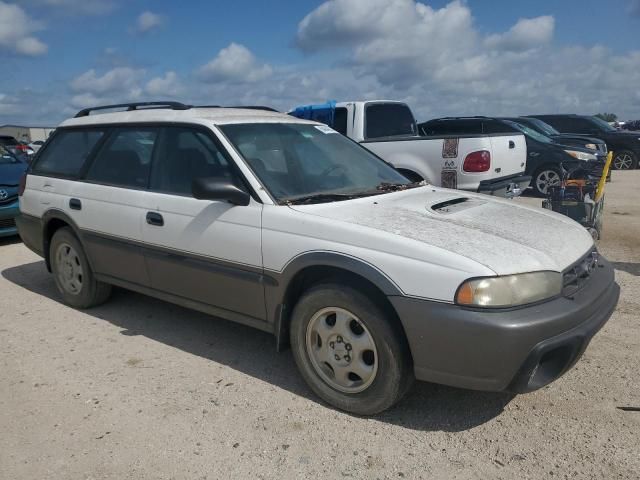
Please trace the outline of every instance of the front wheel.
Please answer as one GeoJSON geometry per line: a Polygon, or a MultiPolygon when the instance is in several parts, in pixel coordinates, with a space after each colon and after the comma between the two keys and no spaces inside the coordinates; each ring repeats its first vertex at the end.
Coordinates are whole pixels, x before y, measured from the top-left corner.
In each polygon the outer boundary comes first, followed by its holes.
{"type": "Polygon", "coordinates": [[[628,170],[637,168],[638,160],[634,152],[624,150],[618,152],[614,152],[614,157],[612,163],[613,169],[618,170],[628,170]]]}
{"type": "Polygon", "coordinates": [[[50,258],[51,268],[56,285],[66,304],[76,308],[89,308],[100,304],[107,300],[111,292],[111,285],[96,281],[81,244],[70,228],[64,227],[56,231],[52,238],[50,246],[50,258]]]}
{"type": "Polygon", "coordinates": [[[373,415],[390,407],[400,400],[412,383],[413,375],[409,351],[403,334],[392,314],[358,290],[336,284],[325,284],[314,287],[303,295],[292,312],[291,343],[295,361],[303,377],[313,391],[326,402],[335,407],[359,415],[373,415]]]}
{"type": "Polygon", "coordinates": [[[538,196],[545,197],[549,192],[549,188],[553,186],[559,186],[562,178],[561,170],[559,168],[551,166],[542,166],[534,175],[532,181],[532,186],[535,192],[538,196]]]}

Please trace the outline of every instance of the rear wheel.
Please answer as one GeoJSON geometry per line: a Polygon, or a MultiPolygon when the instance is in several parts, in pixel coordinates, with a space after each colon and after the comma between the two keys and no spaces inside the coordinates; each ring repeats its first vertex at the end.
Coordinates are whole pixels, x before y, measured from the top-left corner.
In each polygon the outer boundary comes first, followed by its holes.
{"type": "Polygon", "coordinates": [[[633,151],[622,150],[618,152],[614,152],[614,157],[612,161],[612,165],[613,169],[618,170],[626,170],[633,169],[637,168],[638,164],[638,160],[633,151]]]}
{"type": "Polygon", "coordinates": [[[111,286],[102,282],[96,281],[81,244],[70,228],[64,227],[56,231],[52,238],[50,246],[50,259],[52,271],[56,285],[63,298],[64,302],[73,307],[83,309],[98,305],[107,300],[111,291],[111,286]]]}
{"type": "Polygon", "coordinates": [[[539,196],[545,197],[549,192],[549,187],[560,185],[562,177],[561,171],[558,167],[552,166],[544,166],[539,169],[536,172],[533,176],[532,182],[532,186],[536,194],[539,196]]]}
{"type": "Polygon", "coordinates": [[[358,415],[372,415],[389,408],[402,398],[412,383],[413,375],[409,351],[403,334],[392,315],[358,290],[336,284],[324,284],[314,287],[304,294],[292,312],[291,343],[295,361],[304,379],[315,393],[332,406],[358,415]]]}

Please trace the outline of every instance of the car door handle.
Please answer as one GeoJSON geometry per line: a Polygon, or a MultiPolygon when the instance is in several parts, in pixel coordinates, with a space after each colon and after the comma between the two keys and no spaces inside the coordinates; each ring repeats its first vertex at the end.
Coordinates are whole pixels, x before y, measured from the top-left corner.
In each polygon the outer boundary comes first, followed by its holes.
{"type": "Polygon", "coordinates": [[[149,225],[158,226],[163,226],[164,224],[164,220],[161,214],[160,214],[156,212],[148,212],[146,215],[146,221],[149,225]]]}
{"type": "Polygon", "coordinates": [[[76,198],[71,198],[69,201],[69,208],[75,210],[80,210],[82,209],[82,205],[80,200],[76,198]]]}
{"type": "Polygon", "coordinates": [[[509,143],[509,149],[514,149],[515,147],[515,142],[510,140],[509,143]]]}

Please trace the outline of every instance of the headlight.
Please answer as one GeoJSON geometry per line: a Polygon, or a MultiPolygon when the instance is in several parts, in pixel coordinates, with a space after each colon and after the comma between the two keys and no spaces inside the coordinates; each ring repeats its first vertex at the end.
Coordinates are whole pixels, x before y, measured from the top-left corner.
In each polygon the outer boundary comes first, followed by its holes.
{"type": "Polygon", "coordinates": [[[456,303],[460,305],[480,307],[510,307],[532,303],[560,295],[562,288],[562,276],[559,272],[545,271],[513,275],[479,278],[465,281],[458,289],[456,296],[456,303]]]}
{"type": "Polygon", "coordinates": [[[597,145],[592,143],[584,145],[586,146],[584,147],[591,150],[597,150],[597,145]]]}
{"type": "Polygon", "coordinates": [[[593,154],[578,151],[570,150],[565,150],[566,153],[579,160],[596,160],[596,156],[593,154]]]}

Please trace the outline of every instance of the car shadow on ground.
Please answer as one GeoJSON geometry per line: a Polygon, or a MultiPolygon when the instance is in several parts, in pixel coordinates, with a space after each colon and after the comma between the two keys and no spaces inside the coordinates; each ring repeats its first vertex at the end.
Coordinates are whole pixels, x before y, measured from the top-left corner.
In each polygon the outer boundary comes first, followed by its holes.
{"type": "Polygon", "coordinates": [[[623,271],[635,276],[640,276],[640,263],[634,262],[611,262],[612,266],[617,270],[623,271]]]}
{"type": "Polygon", "coordinates": [[[16,235],[11,235],[13,236],[1,237],[0,238],[0,246],[10,245],[15,244],[23,242],[22,241],[20,237],[16,235]]]}
{"type": "MultiPolygon", "coordinates": [[[[267,382],[315,402],[321,402],[306,385],[298,374],[290,351],[276,353],[274,337],[268,334],[242,325],[216,318],[139,294],[121,289],[114,289],[112,298],[106,304],[86,311],[91,316],[108,322],[122,329],[121,334],[129,336],[140,335],[173,347],[192,355],[196,355],[227,366],[252,377],[267,382]]],[[[439,385],[417,382],[413,389],[401,403],[392,409],[377,416],[377,420],[421,431],[463,431],[483,424],[498,416],[514,396],[509,394],[468,391],[439,385]]],[[[44,296],[58,302],[59,295],[43,260],[6,269],[0,273],[7,280],[38,295],[44,296]]]]}

